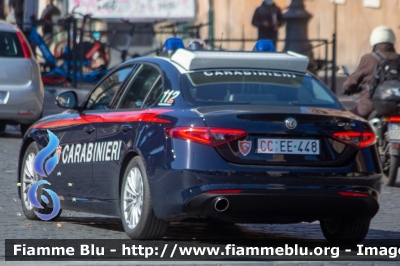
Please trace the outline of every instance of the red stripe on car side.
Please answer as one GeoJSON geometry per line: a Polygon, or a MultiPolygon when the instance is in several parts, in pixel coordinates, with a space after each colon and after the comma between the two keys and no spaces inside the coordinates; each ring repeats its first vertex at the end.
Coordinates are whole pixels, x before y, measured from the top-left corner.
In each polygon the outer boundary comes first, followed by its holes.
{"type": "Polygon", "coordinates": [[[62,120],[49,122],[35,125],[33,128],[43,129],[44,128],[50,128],[67,127],[72,125],[76,125],[94,123],[98,123],[102,122],[106,123],[125,122],[142,122],[165,123],[171,122],[168,120],[157,118],[157,116],[167,112],[171,112],[173,110],[161,109],[157,109],[155,110],[132,111],[118,112],[102,113],[98,113],[91,115],[82,115],[75,118],[67,118],[62,120]]]}

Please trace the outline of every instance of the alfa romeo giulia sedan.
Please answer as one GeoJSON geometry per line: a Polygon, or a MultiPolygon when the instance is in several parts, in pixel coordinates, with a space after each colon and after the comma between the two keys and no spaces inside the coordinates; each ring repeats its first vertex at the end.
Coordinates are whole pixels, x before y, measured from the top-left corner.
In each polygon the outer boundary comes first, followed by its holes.
{"type": "Polygon", "coordinates": [[[36,219],[35,211],[46,215],[53,211],[52,202],[44,202],[40,197],[44,190],[37,190],[37,196],[44,208],[33,206],[28,194],[30,187],[39,180],[47,180],[59,198],[61,209],[120,216],[126,232],[131,239],[153,239],[162,237],[170,221],[200,220],[227,223],[294,223],[319,221],[324,235],[331,242],[358,242],[364,239],[369,229],[370,221],[378,211],[382,173],[373,131],[367,122],[345,110],[334,95],[315,77],[307,73],[308,57],[291,53],[206,51],[193,51],[178,49],[167,56],[138,58],[121,64],[108,74],[79,105],[75,92],[64,92],[57,97],[57,104],[68,111],[42,119],[29,129],[21,146],[19,169],[20,194],[24,214],[30,219],[36,219]],[[49,145],[50,133],[60,141],[50,160],[58,162],[52,172],[45,160],[39,164],[46,174],[38,174],[36,154],[49,145]]]}

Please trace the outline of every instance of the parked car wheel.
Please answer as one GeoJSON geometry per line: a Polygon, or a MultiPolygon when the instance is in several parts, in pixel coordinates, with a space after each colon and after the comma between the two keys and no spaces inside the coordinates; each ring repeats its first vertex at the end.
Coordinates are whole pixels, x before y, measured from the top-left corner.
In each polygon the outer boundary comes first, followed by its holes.
{"type": "Polygon", "coordinates": [[[0,123],[0,132],[4,132],[6,130],[6,126],[8,126],[4,123],[0,123]]]}
{"type": "Polygon", "coordinates": [[[168,227],[168,222],[162,221],[156,217],[153,210],[149,186],[146,173],[144,167],[144,165],[140,157],[134,157],[126,167],[123,180],[121,192],[121,213],[124,230],[131,239],[157,239],[162,237],[165,233],[168,227]]]}
{"type": "Polygon", "coordinates": [[[29,128],[31,125],[32,124],[21,124],[20,127],[20,131],[23,136],[24,136],[26,132],[29,128]]]}

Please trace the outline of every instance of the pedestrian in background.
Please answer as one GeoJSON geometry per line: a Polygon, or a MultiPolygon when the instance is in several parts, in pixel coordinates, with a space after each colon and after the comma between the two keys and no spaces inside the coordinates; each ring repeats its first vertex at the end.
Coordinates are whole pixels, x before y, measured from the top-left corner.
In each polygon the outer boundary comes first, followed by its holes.
{"type": "Polygon", "coordinates": [[[46,7],[43,11],[41,16],[40,21],[44,23],[42,27],[43,35],[43,39],[49,47],[52,42],[53,32],[53,26],[52,24],[53,20],[53,16],[59,16],[61,13],[59,9],[54,5],[52,0],[46,0],[46,7]]]}
{"type": "Polygon", "coordinates": [[[15,20],[16,22],[18,27],[22,30],[23,30],[23,26],[24,20],[23,22],[24,14],[24,7],[25,1],[23,0],[9,0],[9,8],[12,8],[14,12],[15,20]]]}
{"type": "Polygon", "coordinates": [[[377,66],[381,60],[386,59],[392,60],[398,58],[399,55],[396,52],[394,47],[395,43],[395,35],[392,29],[386,26],[380,26],[374,29],[370,37],[370,43],[373,48],[373,51],[363,56],[355,72],[351,74],[343,85],[344,93],[348,95],[360,92],[360,100],[357,106],[350,111],[355,114],[364,118],[364,119],[368,119],[369,115],[373,112],[375,108],[370,95],[370,86],[372,85],[374,73],[377,66]]]}
{"type": "Polygon", "coordinates": [[[284,19],[280,8],[276,6],[273,0],[264,0],[260,7],[257,8],[253,16],[252,23],[254,26],[258,28],[258,40],[264,39],[268,39],[272,41],[276,48],[276,42],[278,38],[278,28],[284,24],[284,19]]]}
{"type": "Polygon", "coordinates": [[[14,10],[12,6],[12,0],[8,0],[8,2],[6,10],[6,22],[11,23],[9,24],[13,24],[16,23],[14,10]]]}

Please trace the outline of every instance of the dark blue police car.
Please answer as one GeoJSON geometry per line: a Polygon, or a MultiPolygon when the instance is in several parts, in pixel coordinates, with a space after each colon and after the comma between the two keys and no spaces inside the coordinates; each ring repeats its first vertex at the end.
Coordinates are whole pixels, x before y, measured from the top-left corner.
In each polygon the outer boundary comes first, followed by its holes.
{"type": "Polygon", "coordinates": [[[24,213],[30,219],[35,219],[34,210],[50,213],[53,207],[49,202],[44,209],[36,209],[29,201],[27,193],[31,184],[43,178],[34,172],[32,166],[35,155],[49,142],[48,129],[60,139],[58,166],[47,178],[60,200],[62,209],[120,216],[126,233],[133,239],[153,239],[162,237],[170,221],[184,221],[193,218],[231,223],[294,223],[319,221],[324,235],[331,242],[349,241],[358,242],[365,238],[372,218],[378,212],[382,172],[375,143],[375,135],[366,121],[346,111],[333,94],[317,79],[306,72],[309,58],[292,53],[236,52],[218,51],[193,51],[178,49],[165,57],[139,58],[123,63],[106,76],[78,106],[75,92],[64,92],[57,97],[57,105],[69,109],[63,113],[44,118],[31,127],[24,137],[19,160],[20,194],[24,213]]]}

